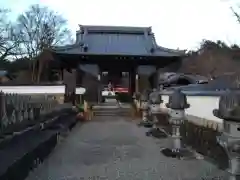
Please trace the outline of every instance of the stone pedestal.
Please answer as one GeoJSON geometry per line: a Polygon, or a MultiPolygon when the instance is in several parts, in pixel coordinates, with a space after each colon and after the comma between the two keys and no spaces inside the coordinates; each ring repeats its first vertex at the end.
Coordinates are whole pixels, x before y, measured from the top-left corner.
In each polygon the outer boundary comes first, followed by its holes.
{"type": "Polygon", "coordinates": [[[171,134],[173,141],[172,147],[173,151],[179,152],[182,148],[181,138],[180,131],[181,124],[183,123],[185,116],[185,111],[183,110],[170,110],[170,119],[169,121],[172,127],[172,131],[171,134]]]}
{"type": "Polygon", "coordinates": [[[239,126],[240,128],[240,123],[232,122],[224,122],[224,128],[222,133],[221,136],[217,137],[217,140],[219,144],[223,147],[228,157],[228,169],[225,170],[231,174],[229,175],[234,177],[236,176],[240,176],[240,132],[238,129],[239,126]]]}
{"type": "Polygon", "coordinates": [[[240,176],[240,95],[238,91],[235,91],[231,90],[233,91],[228,91],[220,97],[219,104],[219,108],[213,110],[213,114],[217,117],[223,119],[223,128],[221,136],[217,137],[217,140],[219,143],[224,149],[228,157],[228,162],[229,162],[227,171],[229,172],[229,179],[238,179],[236,178],[240,176]]]}

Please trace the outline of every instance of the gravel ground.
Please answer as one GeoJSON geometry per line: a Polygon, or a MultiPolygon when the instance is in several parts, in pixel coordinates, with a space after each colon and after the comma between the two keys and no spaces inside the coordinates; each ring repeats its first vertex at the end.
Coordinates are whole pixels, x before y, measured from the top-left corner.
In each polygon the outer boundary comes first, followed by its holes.
{"type": "Polygon", "coordinates": [[[29,174],[28,180],[178,180],[182,179],[187,180],[196,180],[208,177],[220,176],[224,173],[211,164],[204,160],[177,160],[163,156],[160,151],[161,147],[166,147],[170,140],[153,139],[155,138],[144,136],[147,129],[138,127],[134,122],[127,121],[120,117],[102,117],[102,120],[96,120],[85,124],[81,126],[77,125],[69,135],[67,138],[63,139],[52,153],[48,159],[43,162],[39,167],[29,174]]]}

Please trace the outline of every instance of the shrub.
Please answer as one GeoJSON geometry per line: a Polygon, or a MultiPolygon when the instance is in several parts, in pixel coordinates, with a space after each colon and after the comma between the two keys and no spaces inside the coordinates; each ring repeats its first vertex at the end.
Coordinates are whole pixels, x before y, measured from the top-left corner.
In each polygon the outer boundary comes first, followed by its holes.
{"type": "Polygon", "coordinates": [[[121,102],[130,103],[132,103],[133,100],[131,94],[127,93],[116,93],[116,99],[121,102]]]}

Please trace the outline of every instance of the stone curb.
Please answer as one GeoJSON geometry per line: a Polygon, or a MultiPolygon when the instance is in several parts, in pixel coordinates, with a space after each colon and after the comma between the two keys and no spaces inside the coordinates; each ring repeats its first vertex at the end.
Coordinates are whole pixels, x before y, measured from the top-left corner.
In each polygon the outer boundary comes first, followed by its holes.
{"type": "Polygon", "coordinates": [[[75,117],[75,112],[66,110],[65,113],[63,109],[59,116],[52,118],[44,122],[49,122],[42,126],[42,128],[32,129],[22,133],[17,136],[13,137],[2,147],[0,147],[0,157],[1,161],[0,166],[0,180],[24,180],[28,175],[28,173],[42,163],[44,159],[48,156],[58,143],[58,137],[61,132],[66,130],[70,130],[76,125],[77,121],[75,117]]]}

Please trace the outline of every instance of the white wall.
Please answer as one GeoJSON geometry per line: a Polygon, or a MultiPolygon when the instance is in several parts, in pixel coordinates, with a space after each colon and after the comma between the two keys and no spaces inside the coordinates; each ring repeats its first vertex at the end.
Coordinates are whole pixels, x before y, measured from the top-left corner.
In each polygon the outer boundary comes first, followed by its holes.
{"type": "Polygon", "coordinates": [[[85,93],[86,91],[86,89],[84,88],[78,87],[77,89],[76,87],[75,94],[81,95],[85,93]]]}
{"type": "Polygon", "coordinates": [[[0,86],[0,91],[5,92],[3,93],[8,93],[25,94],[64,94],[65,92],[65,87],[64,85],[60,85],[58,86],[0,86]]]}
{"type": "MultiPolygon", "coordinates": [[[[58,85],[56,86],[0,86],[0,91],[2,91],[4,93],[8,93],[25,94],[65,94],[65,85],[58,85]]],[[[84,94],[85,92],[85,88],[78,87],[77,89],[76,87],[76,94],[84,94]]]]}
{"type": "MultiPolygon", "coordinates": [[[[187,100],[190,105],[190,108],[186,109],[186,114],[201,118],[203,119],[210,120],[214,121],[218,123],[222,123],[223,122],[222,119],[216,118],[218,117],[213,116],[213,112],[212,114],[213,109],[218,109],[219,97],[220,96],[187,96],[187,100]]],[[[169,96],[165,95],[163,95],[162,98],[164,102],[163,103],[162,108],[166,108],[165,103],[168,103],[169,96]]]]}

